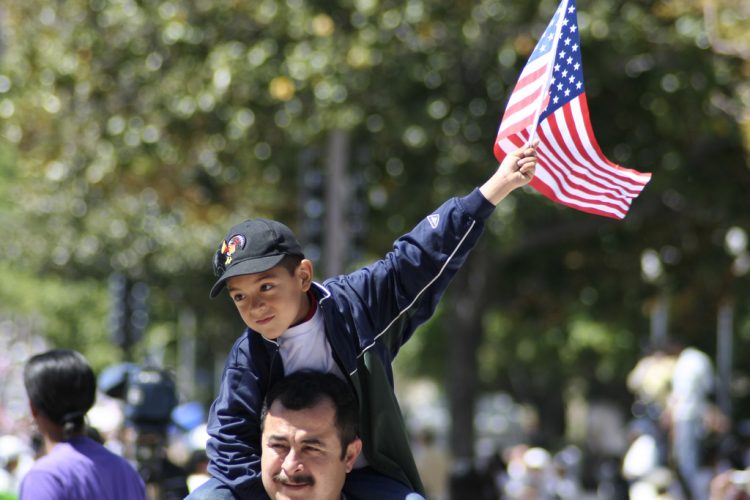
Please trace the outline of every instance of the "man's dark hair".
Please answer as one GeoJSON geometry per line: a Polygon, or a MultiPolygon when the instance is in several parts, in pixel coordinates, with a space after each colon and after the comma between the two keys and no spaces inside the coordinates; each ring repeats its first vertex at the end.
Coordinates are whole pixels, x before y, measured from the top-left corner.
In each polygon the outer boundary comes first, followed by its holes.
{"type": "Polygon", "coordinates": [[[273,385],[266,396],[261,414],[261,433],[263,432],[266,416],[270,407],[278,400],[287,410],[298,411],[310,408],[327,399],[333,403],[336,412],[335,419],[336,426],[342,446],[341,458],[345,458],[347,446],[355,440],[358,434],[358,402],[353,391],[348,384],[333,374],[307,370],[303,370],[288,375],[273,385]]]}
{"type": "Polygon", "coordinates": [[[68,440],[73,434],[84,430],[84,416],[95,402],[96,380],[92,369],[81,353],[67,349],[56,349],[35,355],[28,360],[24,369],[24,383],[31,405],[55,423],[63,427],[63,437],[68,440]]]}

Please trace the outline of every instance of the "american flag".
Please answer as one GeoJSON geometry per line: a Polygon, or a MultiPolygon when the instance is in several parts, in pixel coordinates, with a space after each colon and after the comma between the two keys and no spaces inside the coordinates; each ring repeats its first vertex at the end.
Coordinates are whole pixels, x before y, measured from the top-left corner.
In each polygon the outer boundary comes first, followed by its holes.
{"type": "Polygon", "coordinates": [[[614,164],[604,156],[593,134],[584,85],[575,0],[562,0],[557,10],[528,60],[508,101],[494,146],[495,157],[501,162],[506,155],[529,143],[537,136],[539,140],[536,173],[530,185],[553,201],[582,211],[619,219],[624,218],[633,199],[638,196],[651,177],[651,173],[643,173],[614,164]]]}

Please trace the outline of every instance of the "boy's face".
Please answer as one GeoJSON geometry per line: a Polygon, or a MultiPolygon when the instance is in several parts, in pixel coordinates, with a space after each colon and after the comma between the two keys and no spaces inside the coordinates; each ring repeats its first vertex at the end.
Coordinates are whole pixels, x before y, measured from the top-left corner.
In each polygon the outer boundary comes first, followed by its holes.
{"type": "Polygon", "coordinates": [[[306,294],[310,287],[312,279],[312,263],[304,258],[292,275],[285,267],[278,265],[265,272],[229,278],[226,283],[228,292],[245,324],[268,339],[275,340],[292,325],[302,320],[309,310],[309,302],[306,294]]]}

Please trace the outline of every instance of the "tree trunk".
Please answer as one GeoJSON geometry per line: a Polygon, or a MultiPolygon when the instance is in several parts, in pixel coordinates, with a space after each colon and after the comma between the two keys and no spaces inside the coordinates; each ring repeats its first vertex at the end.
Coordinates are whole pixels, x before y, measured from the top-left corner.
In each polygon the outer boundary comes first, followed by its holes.
{"type": "Polygon", "coordinates": [[[474,429],[474,414],[478,383],[477,362],[477,350],[482,339],[482,315],[486,285],[486,252],[481,244],[454,279],[449,291],[446,314],[447,336],[445,341],[449,343],[448,356],[448,379],[446,383],[452,420],[449,443],[454,462],[454,466],[451,476],[451,498],[479,498],[475,490],[478,486],[473,465],[475,436],[474,429]]]}

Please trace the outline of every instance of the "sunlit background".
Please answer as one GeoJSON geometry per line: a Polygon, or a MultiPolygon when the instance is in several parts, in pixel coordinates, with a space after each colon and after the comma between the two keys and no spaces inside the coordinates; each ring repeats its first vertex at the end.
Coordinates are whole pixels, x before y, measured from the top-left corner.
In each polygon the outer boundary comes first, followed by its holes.
{"type": "MultiPolygon", "coordinates": [[[[98,371],[123,362],[154,364],[176,374],[179,403],[197,401],[208,411],[227,352],[243,328],[227,297],[209,300],[212,255],[228,227],[248,217],[263,216],[285,221],[299,234],[319,280],[383,256],[395,239],[448,197],[467,193],[495,171],[492,145],[505,102],[532,48],[557,5],[553,1],[357,0],[350,1],[120,0],[26,0],[0,5],[0,434],[17,433],[28,410],[17,376],[27,356],[50,346],[81,350],[98,371]]],[[[739,0],[678,0],[626,2],[578,1],[585,81],[594,131],[605,154],[616,163],[653,173],[653,179],[621,223],[555,206],[529,189],[515,192],[497,208],[478,247],[447,292],[435,317],[404,347],[397,361],[398,389],[413,436],[429,428],[459,474],[515,443],[534,442],[555,452],[574,445],[584,457],[622,454],[634,399],[625,378],[651,343],[677,338],[710,354],[717,373],[717,402],[736,424],[750,417],[750,324],[747,232],[750,227],[750,34],[750,6],[739,0]],[[611,411],[614,432],[603,431],[600,444],[590,423],[596,411],[611,411]]]]}

